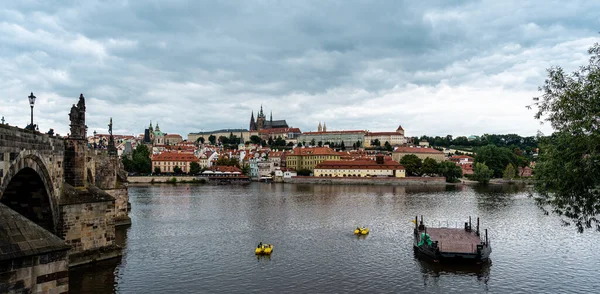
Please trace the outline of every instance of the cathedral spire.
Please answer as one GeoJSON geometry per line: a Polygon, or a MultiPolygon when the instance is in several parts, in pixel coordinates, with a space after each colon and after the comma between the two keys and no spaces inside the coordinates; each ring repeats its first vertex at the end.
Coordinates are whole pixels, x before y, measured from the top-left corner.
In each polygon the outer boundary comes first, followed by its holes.
{"type": "Polygon", "coordinates": [[[270,118],[271,124],[273,120],[272,115],[272,110],[270,113],[270,118]]]}
{"type": "Polygon", "coordinates": [[[256,123],[254,118],[253,111],[252,112],[250,122],[249,129],[250,131],[254,131],[258,130],[256,128],[256,123]]]}
{"type": "Polygon", "coordinates": [[[318,127],[318,132],[322,132],[322,129],[321,122],[319,122],[318,127]]]}
{"type": "Polygon", "coordinates": [[[326,124],[324,121],[323,126],[323,132],[326,132],[327,131],[326,124]]]}
{"type": "Polygon", "coordinates": [[[264,117],[263,108],[261,103],[260,114],[259,112],[259,117],[264,117]]]}

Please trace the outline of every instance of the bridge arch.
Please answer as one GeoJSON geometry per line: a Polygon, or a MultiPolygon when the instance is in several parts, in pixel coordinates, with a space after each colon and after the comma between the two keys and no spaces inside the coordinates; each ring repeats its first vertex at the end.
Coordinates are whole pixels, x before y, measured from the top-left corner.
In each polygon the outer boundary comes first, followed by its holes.
{"type": "Polygon", "coordinates": [[[22,152],[11,164],[10,168],[6,171],[0,186],[0,202],[23,215],[34,222],[52,233],[56,233],[57,219],[57,204],[54,186],[47,168],[42,159],[37,154],[30,152],[24,153],[22,152]]]}

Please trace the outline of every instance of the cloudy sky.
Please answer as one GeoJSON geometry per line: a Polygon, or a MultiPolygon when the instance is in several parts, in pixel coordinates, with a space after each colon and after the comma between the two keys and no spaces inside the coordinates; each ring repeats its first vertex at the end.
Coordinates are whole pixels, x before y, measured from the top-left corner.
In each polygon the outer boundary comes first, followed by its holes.
{"type": "Polygon", "coordinates": [[[134,1],[118,0],[84,1],[7,0],[0,4],[0,113],[9,124],[23,127],[28,123],[30,112],[27,97],[31,91],[37,96],[34,117],[42,132],[52,128],[62,135],[68,133],[68,112],[82,92],[86,98],[89,133],[94,130],[105,134],[111,116],[116,134],[140,134],[150,122],[158,122],[163,132],[183,134],[225,128],[248,128],[250,114],[262,105],[267,117],[272,110],[274,119],[286,119],[289,125],[305,131],[315,131],[319,122],[326,122],[328,130],[364,129],[374,131],[393,131],[401,124],[409,135],[465,135],[489,133],[514,133],[532,136],[539,130],[550,134],[551,128],[533,119],[534,111],[525,109],[544,82],[546,68],[557,64],[570,71],[588,62],[587,48],[598,41],[600,27],[600,1],[496,1],[333,1],[246,1],[134,1]]]}

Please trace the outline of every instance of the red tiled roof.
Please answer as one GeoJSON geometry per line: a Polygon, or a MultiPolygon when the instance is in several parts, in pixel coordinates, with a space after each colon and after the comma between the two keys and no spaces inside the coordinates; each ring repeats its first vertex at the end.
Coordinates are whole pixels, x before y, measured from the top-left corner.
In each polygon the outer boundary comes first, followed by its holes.
{"type": "Polygon", "coordinates": [[[386,160],[383,164],[379,164],[375,161],[366,159],[359,159],[361,160],[345,161],[325,161],[317,164],[316,169],[343,169],[341,168],[350,169],[390,169],[395,170],[404,169],[404,167],[398,163],[392,160],[386,160]]]}
{"type": "Polygon", "coordinates": [[[241,169],[235,166],[214,166],[210,167],[211,172],[212,171],[231,172],[240,172],[241,174],[242,170],[241,169]]]}
{"type": "Polygon", "coordinates": [[[190,153],[183,153],[167,152],[163,152],[163,153],[155,155],[152,157],[152,161],[177,161],[194,162],[198,162],[198,158],[192,154],[190,153]]]}
{"type": "Polygon", "coordinates": [[[336,131],[318,132],[304,132],[303,135],[312,135],[329,134],[341,134],[360,133],[366,133],[366,131],[362,130],[350,130],[346,131],[336,131]]]}
{"type": "Polygon", "coordinates": [[[454,155],[450,157],[452,158],[451,159],[453,158],[460,159],[460,158],[473,159],[473,157],[466,155],[454,155]]]}
{"type": "Polygon", "coordinates": [[[165,138],[169,137],[178,138],[182,138],[182,136],[178,134],[169,134],[165,135],[165,138]]]}
{"type": "Polygon", "coordinates": [[[392,152],[397,153],[419,153],[438,154],[443,154],[443,152],[435,149],[433,148],[426,148],[420,147],[422,148],[414,147],[398,147],[392,152]]]}
{"type": "Polygon", "coordinates": [[[301,133],[300,129],[298,128],[275,128],[271,129],[263,129],[258,131],[259,133],[264,134],[268,134],[287,133],[301,133]]]}
{"type": "Polygon", "coordinates": [[[289,155],[334,155],[339,154],[330,148],[326,147],[322,147],[304,148],[296,147],[298,148],[294,148],[294,153],[289,155]]]}
{"type": "Polygon", "coordinates": [[[402,135],[401,133],[397,132],[369,132],[365,134],[368,136],[380,136],[397,135],[402,135]]]}

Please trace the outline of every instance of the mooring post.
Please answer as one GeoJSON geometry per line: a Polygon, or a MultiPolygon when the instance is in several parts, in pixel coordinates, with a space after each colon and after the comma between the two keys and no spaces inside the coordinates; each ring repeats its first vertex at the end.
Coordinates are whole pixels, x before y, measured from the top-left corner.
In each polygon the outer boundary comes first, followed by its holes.
{"type": "Polygon", "coordinates": [[[485,229],[485,240],[486,246],[490,245],[488,243],[488,236],[487,229],[485,229]]]}
{"type": "Polygon", "coordinates": [[[418,216],[415,216],[415,228],[418,228],[418,216]]]}
{"type": "Polygon", "coordinates": [[[479,217],[477,218],[477,222],[476,235],[478,236],[480,235],[479,226],[479,217]]]}
{"type": "Polygon", "coordinates": [[[473,230],[472,229],[471,216],[469,216],[469,231],[473,230]]]}

